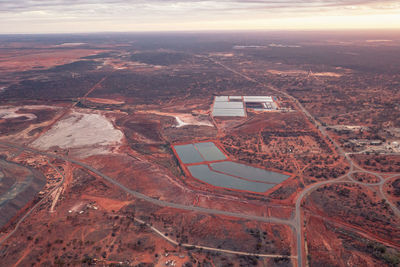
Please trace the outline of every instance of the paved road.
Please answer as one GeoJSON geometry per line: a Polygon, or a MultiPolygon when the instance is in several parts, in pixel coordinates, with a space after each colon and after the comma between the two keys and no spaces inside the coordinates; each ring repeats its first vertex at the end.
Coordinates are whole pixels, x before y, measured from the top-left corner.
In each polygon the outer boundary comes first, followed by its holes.
{"type": "Polygon", "coordinates": [[[201,207],[170,202],[152,198],[146,195],[128,188],[122,184],[110,177],[102,173],[96,169],[82,162],[62,156],[51,153],[45,152],[15,144],[0,141],[0,145],[16,148],[22,149],[29,152],[46,156],[50,158],[54,158],[59,159],[73,163],[82,167],[92,172],[118,187],[127,193],[135,197],[149,202],[159,206],[199,212],[210,214],[221,215],[246,219],[250,220],[288,225],[288,226],[293,227],[293,223],[289,220],[273,217],[265,217],[253,215],[239,213],[220,210],[201,207]]]}
{"type": "MultiPolygon", "coordinates": [[[[130,189],[108,176],[102,173],[96,169],[82,162],[62,156],[46,152],[40,151],[27,147],[0,141],[0,145],[16,148],[33,153],[43,155],[47,157],[64,160],[80,166],[92,172],[118,187],[127,193],[135,197],[163,207],[167,207],[204,213],[209,214],[222,215],[239,218],[255,221],[259,221],[268,223],[283,224],[288,226],[294,229],[295,227],[292,220],[286,220],[274,217],[265,217],[231,212],[220,210],[205,208],[196,206],[186,205],[155,199],[136,191],[130,189]]],[[[275,258],[297,258],[297,256],[291,256],[275,254],[261,254],[236,251],[215,248],[190,244],[181,244],[181,246],[190,248],[191,247],[212,251],[241,255],[275,258]]],[[[16,232],[19,226],[43,201],[63,184],[65,180],[65,176],[61,174],[57,168],[55,169],[62,175],[63,179],[59,186],[55,188],[44,198],[39,202],[26,214],[23,217],[17,224],[14,230],[11,232],[4,238],[0,242],[0,246],[12,235],[16,232]]],[[[166,236],[159,230],[151,226],[149,226],[152,230],[173,244],[178,245],[176,241],[166,236]]],[[[147,224],[143,220],[136,219],[138,222],[147,224]]]]}
{"type": "MultiPolygon", "coordinates": [[[[218,215],[222,215],[256,221],[271,223],[282,224],[287,225],[293,229],[294,227],[292,220],[288,220],[272,217],[266,217],[230,212],[221,210],[211,209],[196,206],[186,205],[164,201],[152,198],[148,196],[128,188],[117,181],[86,164],[79,161],[51,153],[40,151],[27,147],[0,141],[1,145],[20,149],[23,151],[28,151],[32,153],[43,155],[50,158],[54,158],[64,160],[80,166],[92,172],[118,187],[129,194],[133,195],[135,197],[163,207],[167,207],[204,213],[218,215]]],[[[291,256],[275,254],[261,254],[238,251],[234,251],[190,244],[181,244],[181,246],[191,248],[191,247],[201,249],[218,252],[240,255],[275,258],[297,258],[297,256],[291,256]]],[[[1,245],[16,232],[19,226],[43,201],[63,184],[65,180],[64,174],[63,176],[56,167],[57,172],[62,175],[63,179],[59,186],[55,187],[48,195],[39,202],[27,213],[21,219],[17,224],[14,230],[11,232],[0,241],[0,245],[1,245]]],[[[149,226],[152,230],[173,244],[178,245],[176,241],[166,236],[159,230],[151,226],[149,226]]],[[[136,221],[149,225],[139,219],[135,219],[136,221]]]]}
{"type": "MultiPolygon", "coordinates": [[[[340,155],[347,159],[350,165],[349,171],[344,175],[340,177],[313,184],[305,188],[297,197],[296,202],[294,218],[287,220],[274,217],[265,217],[225,211],[175,203],[155,199],[136,191],[130,189],[115,180],[92,167],[82,162],[62,156],[50,153],[40,151],[27,147],[0,141],[1,145],[20,149],[21,150],[43,155],[51,158],[55,158],[70,162],[80,166],[92,172],[137,198],[141,199],[160,206],[205,213],[210,214],[222,215],[270,223],[282,224],[290,226],[295,231],[297,242],[297,266],[305,266],[305,260],[303,247],[304,243],[304,239],[301,215],[301,204],[305,197],[313,191],[323,185],[338,183],[358,183],[367,186],[380,186],[380,192],[387,201],[398,216],[400,216],[400,212],[393,204],[389,202],[384,194],[382,189],[385,181],[380,174],[365,170],[358,166],[356,171],[377,175],[382,180],[377,184],[367,184],[356,181],[349,175],[354,172],[355,166],[348,154],[344,152],[340,145],[330,137],[326,130],[303,106],[296,98],[286,93],[268,85],[258,81],[225,65],[209,57],[199,56],[205,58],[246,79],[285,96],[295,102],[298,107],[320,132],[325,137],[333,144],[340,155]]],[[[220,249],[220,252],[232,253],[232,251],[220,249]]],[[[192,247],[194,245],[186,244],[184,245],[192,247]]],[[[23,217],[25,218],[30,214],[27,214],[23,217]]],[[[157,233],[162,233],[155,229],[157,233]]],[[[214,249],[208,247],[201,248],[214,249]]]]}
{"type": "MultiPolygon", "coordinates": [[[[96,169],[86,164],[73,159],[50,153],[36,150],[31,148],[4,142],[0,142],[1,145],[21,149],[21,150],[46,156],[46,157],[59,159],[73,163],[82,167],[94,173],[120,188],[126,192],[138,198],[160,206],[180,209],[205,213],[210,214],[223,215],[251,220],[271,223],[284,224],[293,228],[291,221],[273,217],[265,217],[236,213],[213,209],[204,208],[200,207],[180,204],[154,199],[148,196],[130,189],[121,184],[110,177],[102,173],[96,169]]],[[[195,248],[212,251],[241,255],[275,258],[297,258],[297,256],[291,256],[275,254],[262,254],[237,251],[222,249],[184,243],[180,246],[191,248],[195,248]]],[[[21,219],[17,224],[14,230],[11,232],[0,241],[0,245],[1,245],[16,232],[20,224],[45,200],[64,183],[65,179],[64,175],[54,166],[49,162],[48,162],[62,177],[60,184],[47,194],[47,196],[40,201],[27,213],[21,219]]],[[[139,219],[135,218],[137,222],[147,225],[155,232],[169,242],[175,245],[179,245],[179,243],[164,234],[159,230],[143,221],[139,219]]]]}
{"type": "Polygon", "coordinates": [[[303,105],[294,97],[289,94],[274,87],[258,81],[255,79],[237,71],[230,67],[210,57],[204,56],[197,56],[200,57],[205,58],[222,67],[250,81],[283,95],[294,102],[302,113],[310,120],[323,136],[329,140],[334,146],[338,152],[338,154],[345,158],[349,162],[350,167],[347,173],[340,177],[313,184],[307,187],[297,196],[295,210],[294,218],[292,221],[296,234],[297,244],[298,266],[306,266],[306,257],[304,257],[304,238],[301,215],[301,204],[306,196],[307,196],[313,191],[323,185],[338,183],[354,183],[361,184],[365,186],[373,186],[380,185],[380,191],[383,197],[389,204],[397,216],[400,216],[400,212],[387,198],[383,192],[382,186],[385,182],[382,176],[378,173],[362,169],[360,166],[356,166],[350,157],[334,139],[330,137],[326,130],[326,127],[322,126],[311,113],[309,113],[303,105]],[[362,172],[372,174],[377,176],[380,178],[380,182],[376,184],[368,184],[359,182],[353,179],[350,174],[355,172],[355,168],[357,168],[357,172],[362,172]]]}
{"type": "MultiPolygon", "coordinates": [[[[236,74],[241,76],[249,81],[256,83],[268,89],[284,95],[286,97],[296,103],[301,112],[303,112],[321,133],[324,136],[330,140],[335,146],[339,153],[346,157],[346,158],[350,163],[352,171],[353,165],[350,159],[344,152],[339,145],[337,145],[335,141],[330,138],[323,127],[321,127],[320,123],[307,111],[296,98],[292,96],[285,92],[279,90],[271,86],[265,84],[256,80],[225,65],[224,64],[209,57],[204,57],[211,61],[236,74]]],[[[304,252],[303,251],[303,237],[301,221],[301,204],[305,196],[315,189],[322,185],[332,183],[332,179],[326,181],[314,184],[302,191],[300,195],[297,198],[296,202],[294,220],[293,222],[295,226],[294,228],[296,233],[297,244],[298,266],[305,266],[305,257],[303,257],[304,252]]],[[[340,178],[344,178],[347,174],[343,176],[340,178]]]]}

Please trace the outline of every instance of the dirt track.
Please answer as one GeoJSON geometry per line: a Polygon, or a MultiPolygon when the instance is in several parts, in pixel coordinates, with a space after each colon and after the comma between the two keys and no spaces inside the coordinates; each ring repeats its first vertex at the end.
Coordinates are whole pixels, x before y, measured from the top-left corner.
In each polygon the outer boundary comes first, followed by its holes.
{"type": "MultiPolygon", "coordinates": [[[[231,72],[259,85],[276,92],[282,94],[293,101],[301,112],[311,121],[321,134],[333,144],[340,156],[344,157],[350,163],[350,168],[348,172],[340,177],[311,185],[305,188],[297,197],[296,202],[295,216],[291,222],[294,224],[294,228],[296,232],[298,261],[298,266],[305,266],[307,265],[306,261],[304,244],[303,223],[301,211],[301,205],[305,198],[314,190],[320,187],[320,186],[335,183],[341,183],[346,182],[355,183],[361,183],[354,180],[350,175],[355,169],[355,165],[353,161],[334,139],[330,137],[326,130],[304,107],[296,98],[285,92],[281,91],[274,87],[270,86],[258,81],[257,80],[235,70],[209,57],[199,56],[207,59],[231,72]]],[[[381,179],[380,186],[380,192],[382,196],[389,204],[397,216],[400,217],[400,212],[394,204],[389,201],[383,192],[382,188],[385,181],[379,173],[365,170],[357,165],[357,171],[372,174],[377,176],[381,179]]],[[[372,186],[370,184],[361,184],[365,186],[372,186]]]]}
{"type": "MultiPolygon", "coordinates": [[[[200,207],[164,201],[152,198],[139,192],[132,190],[110,177],[90,166],[77,160],[62,156],[37,150],[31,148],[3,142],[0,142],[3,145],[38,154],[53,158],[60,159],[80,166],[88,170],[123,190],[127,193],[135,197],[163,207],[167,207],[204,213],[228,216],[238,218],[277,224],[283,224],[291,227],[294,231],[296,235],[297,245],[297,266],[306,266],[306,254],[304,245],[303,222],[301,207],[302,203],[308,195],[318,188],[324,185],[339,183],[353,183],[365,186],[375,186],[378,184],[380,188],[380,193],[385,200],[389,203],[396,215],[400,217],[400,212],[393,203],[389,202],[383,191],[383,185],[390,177],[385,179],[378,173],[367,171],[355,165],[351,159],[333,139],[329,135],[316,119],[305,109],[297,99],[290,95],[275,88],[269,86],[239,72],[213,59],[205,57],[213,62],[241,77],[284,95],[295,103],[300,111],[314,124],[323,137],[327,138],[335,147],[339,155],[347,159],[350,165],[348,172],[340,177],[313,184],[303,189],[297,196],[295,213],[292,219],[286,220],[274,217],[270,217],[254,216],[250,215],[200,207]],[[368,184],[355,181],[350,174],[357,170],[359,172],[363,172],[376,175],[380,178],[380,182],[376,184],[368,184]]],[[[219,249],[220,252],[233,253],[231,251],[219,249]]],[[[160,231],[154,228],[153,231],[162,236],[160,231]]],[[[201,247],[204,249],[215,250],[215,249],[207,247],[201,247]]],[[[25,219],[32,211],[33,209],[22,218],[25,219]]],[[[169,238],[172,243],[177,242],[169,238]]],[[[189,243],[183,245],[191,246],[189,243]]],[[[4,241],[3,239],[0,244],[4,241]]],[[[291,257],[296,258],[296,256],[291,257]]]]}

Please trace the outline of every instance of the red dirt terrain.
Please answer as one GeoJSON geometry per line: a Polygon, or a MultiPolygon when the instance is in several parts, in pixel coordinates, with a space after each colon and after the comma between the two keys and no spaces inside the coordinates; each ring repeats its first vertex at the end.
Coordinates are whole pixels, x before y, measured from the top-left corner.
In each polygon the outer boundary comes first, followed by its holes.
{"type": "MultiPolygon", "coordinates": [[[[244,39],[229,35],[188,38],[180,36],[167,37],[127,34],[111,38],[100,34],[95,36],[77,36],[72,43],[41,37],[0,37],[0,66],[3,75],[0,84],[0,160],[38,173],[47,179],[41,190],[0,230],[0,261],[8,266],[90,266],[273,266],[398,266],[400,262],[400,188],[399,173],[400,109],[398,100],[400,40],[391,35],[392,46],[371,46],[361,40],[368,37],[333,36],[326,41],[311,35],[304,39],[281,36],[283,44],[275,46],[277,38],[246,36],[246,43],[266,44],[251,47],[241,46],[244,39]],[[287,180],[262,193],[216,187],[192,177],[173,149],[175,144],[191,144],[198,142],[214,142],[231,161],[291,176],[287,180]],[[212,117],[212,106],[215,96],[274,96],[278,105],[277,111],[265,112],[247,110],[247,117],[212,117]],[[348,54],[354,50],[360,55],[349,58],[348,54]]],[[[12,191],[13,177],[3,166],[0,170],[0,201],[12,191]]]]}
{"type": "Polygon", "coordinates": [[[394,203],[399,209],[400,207],[400,177],[397,176],[390,179],[387,179],[385,184],[383,188],[384,192],[388,197],[391,203],[394,203]]]}
{"type": "Polygon", "coordinates": [[[352,156],[359,166],[361,166],[366,169],[369,170],[385,173],[398,173],[400,170],[400,155],[365,155],[354,155],[352,156]]]}
{"type": "Polygon", "coordinates": [[[380,240],[386,240],[387,243],[397,248],[400,241],[400,224],[399,220],[384,199],[378,196],[376,190],[371,189],[369,190],[359,185],[338,184],[336,185],[324,186],[312,193],[308,199],[304,204],[307,211],[313,214],[319,215],[325,218],[339,221],[350,226],[370,234],[380,240]],[[375,229],[375,223],[380,223],[380,229],[375,229]],[[333,200],[328,202],[326,197],[333,200]]]}
{"type": "Polygon", "coordinates": [[[396,257],[398,257],[398,251],[389,246],[385,246],[379,241],[374,240],[357,233],[343,225],[326,220],[320,217],[309,215],[306,221],[307,250],[309,254],[308,263],[312,266],[320,266],[324,265],[333,266],[396,266],[396,257]]]}

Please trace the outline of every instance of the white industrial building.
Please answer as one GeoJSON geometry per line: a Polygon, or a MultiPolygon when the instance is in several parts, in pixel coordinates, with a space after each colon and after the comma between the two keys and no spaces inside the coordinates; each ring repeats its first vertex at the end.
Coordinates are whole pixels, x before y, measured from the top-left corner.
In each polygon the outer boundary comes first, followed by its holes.
{"type": "Polygon", "coordinates": [[[271,96],[243,96],[243,100],[245,103],[249,102],[256,103],[264,103],[273,102],[273,100],[271,96]]]}
{"type": "Polygon", "coordinates": [[[269,96],[216,96],[215,98],[212,115],[215,117],[246,117],[246,104],[250,105],[253,104],[257,107],[249,107],[254,110],[261,111],[272,110],[276,110],[277,106],[273,99],[273,97],[269,96]]]}

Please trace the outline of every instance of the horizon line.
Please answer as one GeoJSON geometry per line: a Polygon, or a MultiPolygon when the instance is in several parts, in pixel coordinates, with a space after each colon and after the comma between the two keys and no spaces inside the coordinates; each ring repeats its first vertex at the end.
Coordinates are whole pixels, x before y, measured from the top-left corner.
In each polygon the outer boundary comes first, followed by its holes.
{"type": "Polygon", "coordinates": [[[147,30],[139,31],[141,30],[133,31],[98,31],[76,32],[41,32],[31,33],[27,32],[3,33],[0,32],[0,35],[59,35],[64,34],[68,35],[93,34],[132,34],[155,33],[188,33],[186,34],[195,33],[215,33],[248,32],[351,32],[355,31],[366,32],[382,31],[387,32],[395,32],[400,31],[400,28],[337,28],[319,29],[301,28],[297,29],[293,29],[287,28],[289,29],[205,29],[183,30],[147,30]]]}

